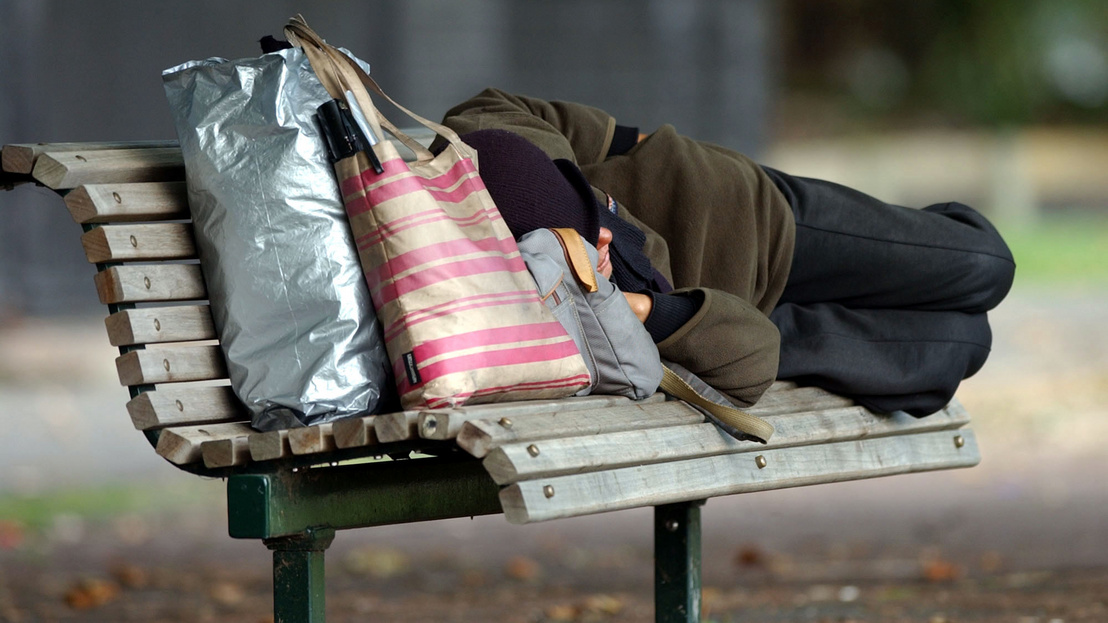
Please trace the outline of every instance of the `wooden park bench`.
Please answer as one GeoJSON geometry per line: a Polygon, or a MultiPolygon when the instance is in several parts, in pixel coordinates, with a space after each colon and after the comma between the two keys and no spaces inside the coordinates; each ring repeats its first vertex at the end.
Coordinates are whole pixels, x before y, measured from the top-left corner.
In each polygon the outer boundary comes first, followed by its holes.
{"type": "Polygon", "coordinates": [[[956,401],[937,414],[919,420],[905,414],[875,415],[839,395],[779,381],[750,412],[768,419],[777,429],[769,444],[737,441],[722,433],[689,405],[658,396],[639,402],[605,396],[369,416],[281,432],[255,432],[230,388],[192,236],[181,155],[174,142],[165,143],[8,145],[3,148],[1,187],[34,182],[56,191],[85,232],[80,239],[90,262],[96,264],[95,287],[109,313],[105,324],[111,344],[119,347],[118,376],[132,396],[126,406],[132,421],[165,460],[197,476],[227,478],[228,529],[232,538],[261,539],[273,552],[275,618],[279,621],[324,621],[324,553],[337,530],[498,513],[518,524],[646,506],[654,506],[656,620],[700,621],[700,503],[716,496],[976,465],[980,457],[966,413],[956,401]]]}

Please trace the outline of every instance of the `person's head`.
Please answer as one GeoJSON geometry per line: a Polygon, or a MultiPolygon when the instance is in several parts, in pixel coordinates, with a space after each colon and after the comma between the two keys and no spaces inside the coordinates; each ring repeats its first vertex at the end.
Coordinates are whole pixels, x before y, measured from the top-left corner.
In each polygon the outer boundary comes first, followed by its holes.
{"type": "Polygon", "coordinates": [[[543,228],[572,227],[594,246],[598,244],[601,208],[589,183],[573,163],[565,159],[552,160],[541,149],[517,134],[503,130],[491,129],[469,133],[461,137],[464,142],[477,150],[481,178],[508,227],[517,239],[530,231],[543,228]]]}
{"type": "Polygon", "coordinates": [[[518,134],[498,129],[473,131],[460,137],[464,142],[477,150],[481,178],[513,235],[518,239],[528,232],[542,228],[570,227],[576,230],[599,251],[598,271],[610,278],[623,290],[633,292],[649,287],[653,278],[653,269],[642,251],[645,238],[643,233],[602,206],[587,179],[573,162],[563,159],[552,160],[545,152],[518,134]]]}

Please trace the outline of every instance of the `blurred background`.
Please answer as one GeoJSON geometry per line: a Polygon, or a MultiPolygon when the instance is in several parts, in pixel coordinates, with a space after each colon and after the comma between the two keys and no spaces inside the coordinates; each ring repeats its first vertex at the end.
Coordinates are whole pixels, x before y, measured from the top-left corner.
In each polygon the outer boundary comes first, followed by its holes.
{"type": "MultiPolygon", "coordinates": [[[[1108,4],[1100,0],[824,0],[564,0],[558,3],[491,0],[191,2],[0,0],[0,143],[146,140],[175,138],[159,72],[193,58],[257,56],[260,36],[279,33],[288,17],[300,12],[317,31],[370,63],[377,81],[398,100],[431,119],[488,85],[539,97],[592,103],[645,132],[669,122],[685,134],[734,148],[790,173],[833,180],[910,207],[957,199],[993,218],[1013,249],[1018,266],[1015,290],[993,315],[993,359],[959,394],[975,420],[984,460],[976,469],[716,499],[705,506],[705,620],[907,620],[1108,621],[1108,489],[1102,441],[1108,432],[1108,4]]],[[[227,539],[220,482],[201,481],[162,463],[128,421],[92,279],[78,240],[80,231],[53,193],[25,185],[0,194],[0,621],[79,620],[264,620],[269,594],[268,551],[227,539]],[[110,599],[73,602],[87,586],[101,586],[110,599]]],[[[496,517],[340,534],[328,563],[332,619],[399,617],[399,606],[448,609],[457,620],[650,620],[650,514],[632,511],[518,529],[496,517]]]]}

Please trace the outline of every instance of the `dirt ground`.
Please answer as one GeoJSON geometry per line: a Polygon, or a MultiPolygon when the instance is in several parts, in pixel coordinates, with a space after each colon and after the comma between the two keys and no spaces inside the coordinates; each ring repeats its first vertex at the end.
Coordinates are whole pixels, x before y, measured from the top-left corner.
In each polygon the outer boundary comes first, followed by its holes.
{"type": "MultiPolygon", "coordinates": [[[[1108,489],[1102,441],[1108,432],[1108,330],[1102,321],[1108,294],[1020,289],[994,315],[995,353],[983,372],[966,383],[959,396],[972,415],[984,459],[976,468],[712,499],[704,508],[703,620],[719,622],[989,622],[1036,623],[1108,622],[1108,489]]],[[[640,509],[528,526],[510,526],[499,516],[341,532],[327,557],[328,621],[653,621],[651,514],[640,509]]],[[[181,497],[179,502],[152,509],[89,513],[58,512],[40,521],[6,519],[0,507],[0,622],[91,621],[219,621],[255,623],[271,620],[270,553],[260,544],[227,538],[220,482],[200,480],[156,465],[148,447],[139,451],[144,477],[126,483],[129,490],[181,497]]],[[[0,468],[21,478],[20,490],[50,497],[41,483],[73,465],[34,466],[35,457],[10,437],[0,441],[0,454],[24,457],[0,468]]],[[[34,370],[0,371],[0,405],[29,405],[20,412],[34,418],[34,370]]],[[[96,491],[116,471],[134,472],[134,467],[105,465],[100,476],[82,485],[96,491]]],[[[120,389],[110,416],[125,420],[120,389]]],[[[0,346],[16,349],[20,339],[0,336],[0,346]]],[[[87,452],[91,472],[98,452],[87,452]]],[[[124,462],[125,449],[111,459],[124,462]]]]}

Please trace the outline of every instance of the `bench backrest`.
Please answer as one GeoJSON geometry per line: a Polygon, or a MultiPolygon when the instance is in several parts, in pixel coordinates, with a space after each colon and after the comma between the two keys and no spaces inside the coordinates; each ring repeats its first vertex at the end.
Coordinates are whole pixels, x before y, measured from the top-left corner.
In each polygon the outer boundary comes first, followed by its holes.
{"type": "Polygon", "coordinates": [[[179,438],[249,432],[246,413],[231,391],[225,364],[207,302],[207,293],[191,229],[181,153],[174,145],[124,144],[64,146],[73,150],[50,150],[36,157],[32,173],[38,182],[65,193],[64,201],[75,221],[86,229],[80,241],[90,262],[96,264],[95,286],[100,300],[111,312],[105,322],[110,342],[121,349],[116,365],[121,384],[129,387],[132,396],[126,407],[137,430],[145,431],[162,456],[180,466],[198,462],[199,458],[191,444],[181,444],[179,438]],[[160,433],[173,427],[174,436],[160,433]]]}
{"type": "MultiPolygon", "coordinates": [[[[77,143],[4,146],[2,165],[9,181],[33,181],[59,192],[74,220],[85,229],[81,242],[89,261],[96,266],[95,285],[100,300],[110,310],[105,322],[110,343],[121,350],[116,365],[120,381],[132,394],[126,408],[136,429],[143,431],[162,457],[189,471],[210,473],[251,462],[250,435],[259,458],[270,460],[335,449],[330,427],[325,440],[318,429],[289,440],[288,432],[260,435],[249,428],[247,412],[231,391],[225,362],[213,322],[190,220],[182,155],[175,141],[124,143],[77,143]]],[[[416,132],[416,139],[428,145],[433,135],[416,132]]],[[[367,444],[370,440],[363,421],[360,436],[367,444]]]]}

